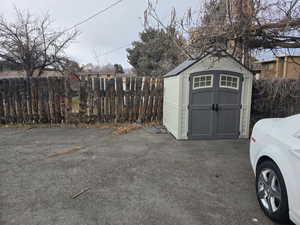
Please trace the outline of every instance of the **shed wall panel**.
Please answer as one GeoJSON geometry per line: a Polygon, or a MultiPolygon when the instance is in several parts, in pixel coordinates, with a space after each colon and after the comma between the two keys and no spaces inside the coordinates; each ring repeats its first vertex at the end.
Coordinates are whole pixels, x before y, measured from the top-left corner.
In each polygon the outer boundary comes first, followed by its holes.
{"type": "Polygon", "coordinates": [[[180,86],[180,79],[179,75],[174,77],[164,78],[164,97],[163,118],[163,123],[164,125],[170,133],[178,139],[180,139],[179,134],[179,111],[181,107],[179,107],[180,95],[179,84],[180,86]]]}

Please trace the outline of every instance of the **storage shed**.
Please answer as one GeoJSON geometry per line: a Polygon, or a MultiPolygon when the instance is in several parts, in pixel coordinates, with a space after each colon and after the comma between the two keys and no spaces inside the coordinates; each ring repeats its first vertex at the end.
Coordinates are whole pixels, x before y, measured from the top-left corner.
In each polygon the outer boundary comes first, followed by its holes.
{"type": "Polygon", "coordinates": [[[244,66],[237,60],[225,52],[219,52],[218,55],[210,54],[195,60],[187,60],[164,76],[164,89],[163,124],[172,135],[177,139],[227,139],[248,138],[249,133],[252,88],[253,76],[252,72],[244,66]]]}

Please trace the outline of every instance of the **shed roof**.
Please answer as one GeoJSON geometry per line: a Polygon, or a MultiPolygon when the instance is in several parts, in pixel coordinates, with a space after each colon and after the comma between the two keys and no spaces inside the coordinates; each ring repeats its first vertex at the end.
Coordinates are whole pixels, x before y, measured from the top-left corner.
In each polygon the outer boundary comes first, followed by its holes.
{"type": "Polygon", "coordinates": [[[178,75],[179,74],[183,71],[185,70],[197,62],[199,61],[197,60],[187,60],[185,61],[166,74],[165,77],[178,75]]]}
{"type": "MultiPolygon", "coordinates": [[[[213,55],[213,53],[209,54],[207,54],[203,56],[196,59],[189,59],[180,64],[172,70],[162,77],[164,77],[165,78],[173,76],[177,76],[178,75],[182,72],[186,70],[190,67],[194,65],[196,63],[200,61],[204,58],[210,55],[213,55]]],[[[223,49],[221,52],[224,53],[223,57],[229,57],[245,68],[252,73],[253,71],[244,65],[238,60],[234,57],[225,51],[223,49]]],[[[220,51],[216,54],[220,55],[220,52],[220,51]]]]}

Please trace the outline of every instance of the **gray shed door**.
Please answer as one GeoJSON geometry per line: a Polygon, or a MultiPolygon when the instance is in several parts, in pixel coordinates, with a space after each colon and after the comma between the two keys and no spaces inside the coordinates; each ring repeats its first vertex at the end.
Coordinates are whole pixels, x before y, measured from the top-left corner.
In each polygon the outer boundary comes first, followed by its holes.
{"type": "Polygon", "coordinates": [[[206,72],[193,73],[190,77],[190,91],[189,114],[189,130],[188,135],[190,139],[218,139],[229,138],[231,139],[238,138],[239,134],[240,113],[241,105],[241,91],[243,79],[242,75],[238,73],[227,71],[204,71],[206,72]]]}

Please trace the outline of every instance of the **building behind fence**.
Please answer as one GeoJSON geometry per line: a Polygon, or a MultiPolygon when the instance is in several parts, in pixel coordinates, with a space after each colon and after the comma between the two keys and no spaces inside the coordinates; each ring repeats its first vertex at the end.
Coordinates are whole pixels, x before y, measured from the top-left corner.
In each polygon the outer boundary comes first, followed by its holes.
{"type": "Polygon", "coordinates": [[[34,78],[26,78],[0,79],[0,123],[5,124],[10,124],[21,123],[25,124],[42,123],[94,123],[117,122],[134,122],[139,121],[143,122],[162,121],[163,93],[163,80],[158,78],[132,77],[107,79],[101,78],[86,78],[82,77],[78,80],[62,77],[34,78]]]}

